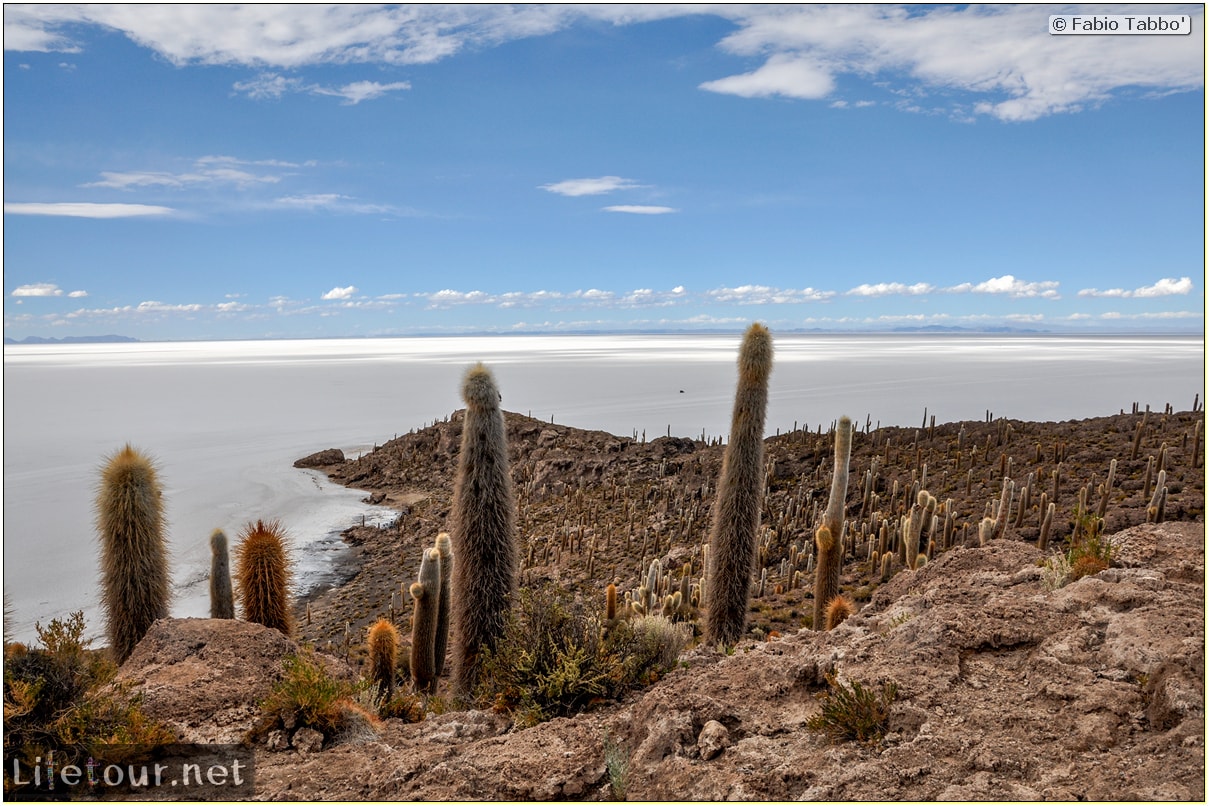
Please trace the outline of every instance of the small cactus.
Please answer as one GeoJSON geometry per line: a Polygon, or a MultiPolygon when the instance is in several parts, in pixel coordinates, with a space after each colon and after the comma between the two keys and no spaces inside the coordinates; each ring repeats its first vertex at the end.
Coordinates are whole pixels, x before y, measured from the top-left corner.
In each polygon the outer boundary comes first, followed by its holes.
{"type": "Polygon", "coordinates": [[[170,582],[161,486],[155,466],[149,458],[128,444],[110,457],[102,470],[96,502],[96,515],[101,547],[102,602],[106,613],[108,638],[115,661],[120,664],[127,658],[154,622],[169,615],[170,582]]]}
{"type": "Polygon", "coordinates": [[[242,540],[236,550],[237,588],[244,619],[279,631],[290,637],[293,627],[293,621],[289,603],[291,579],[291,571],[284,543],[284,531],[278,521],[257,520],[255,524],[248,524],[241,534],[242,540]]]}
{"type": "Polygon", "coordinates": [[[426,551],[421,562],[418,581],[410,586],[409,591],[415,602],[413,621],[411,649],[411,676],[416,693],[435,694],[437,683],[435,652],[440,592],[441,564],[439,549],[433,548],[426,551]]]}
{"type": "Polygon", "coordinates": [[[393,694],[395,686],[395,674],[398,657],[399,635],[394,625],[388,619],[380,619],[369,629],[368,642],[371,681],[377,686],[377,698],[379,702],[389,702],[393,694]]]}
{"type": "Polygon", "coordinates": [[[210,579],[210,617],[216,619],[235,619],[233,592],[230,570],[228,543],[225,533],[217,528],[210,536],[212,559],[210,579]]]}
{"type": "Polygon", "coordinates": [[[842,595],[837,595],[831,599],[827,606],[825,617],[825,630],[829,631],[833,629],[843,622],[855,612],[855,608],[852,602],[846,597],[842,595]]]}

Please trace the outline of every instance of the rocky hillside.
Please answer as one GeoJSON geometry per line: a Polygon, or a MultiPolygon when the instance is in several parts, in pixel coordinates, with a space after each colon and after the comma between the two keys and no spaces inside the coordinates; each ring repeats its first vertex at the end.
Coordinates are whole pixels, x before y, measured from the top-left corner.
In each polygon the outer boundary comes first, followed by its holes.
{"type": "MultiPolygon", "coordinates": [[[[352,731],[325,745],[304,728],[255,746],[257,799],[444,800],[612,799],[655,800],[1203,800],[1205,796],[1204,637],[1204,525],[1184,522],[1134,526],[1113,536],[1119,548],[1116,566],[1050,591],[1041,578],[1041,552],[1027,541],[1002,540],[985,547],[953,547],[917,572],[902,571],[877,589],[860,611],[832,632],[796,631],[771,640],[741,642],[730,655],[706,646],[688,652],[681,667],[620,703],[520,730],[506,716],[484,711],[449,712],[412,725],[393,720],[352,731]],[[805,725],[818,712],[828,673],[873,688],[896,684],[887,735],[881,744],[834,743],[805,725]]],[[[143,694],[146,709],[193,741],[228,741],[254,725],[258,703],[281,672],[277,658],[294,645],[271,630],[233,621],[167,620],[158,622],[120,671],[143,694]]]]}
{"type": "MultiPolygon", "coordinates": [[[[1164,519],[1204,521],[1203,412],[1142,412],[1076,421],[1039,423],[992,418],[985,422],[923,423],[920,428],[879,428],[860,422],[853,443],[846,516],[850,526],[842,591],[863,605],[877,592],[882,576],[870,561],[883,523],[895,524],[914,500],[913,487],[926,489],[941,502],[932,560],[953,546],[978,544],[977,525],[1001,494],[1005,476],[1013,480],[1017,490],[1006,540],[1036,543],[1046,500],[1057,505],[1050,543],[1059,547],[1073,532],[1082,494],[1089,515],[1103,507],[1106,534],[1145,523],[1161,465],[1167,489],[1164,519]],[[1116,467],[1109,490],[1101,491],[1115,459],[1116,467]]],[[[554,583],[602,603],[609,581],[623,591],[636,587],[654,558],[677,576],[686,562],[699,577],[724,446],[715,442],[669,436],[651,440],[576,429],[507,412],[510,460],[517,500],[524,584],[554,583]]],[[[388,442],[362,457],[346,457],[338,450],[324,450],[297,463],[326,471],[334,481],[368,491],[370,501],[398,506],[401,516],[391,528],[352,528],[345,535],[357,548],[347,583],[310,602],[310,620],[299,606],[300,637],[344,653],[347,633],[355,643],[377,617],[388,616],[407,628],[411,611],[399,585],[415,580],[421,553],[446,526],[461,435],[461,411],[450,418],[388,442]]],[[[810,626],[813,535],[831,488],[834,437],[824,426],[771,436],[766,441],[767,484],[759,561],[766,583],[757,589],[748,621],[754,638],[810,626]]]]}

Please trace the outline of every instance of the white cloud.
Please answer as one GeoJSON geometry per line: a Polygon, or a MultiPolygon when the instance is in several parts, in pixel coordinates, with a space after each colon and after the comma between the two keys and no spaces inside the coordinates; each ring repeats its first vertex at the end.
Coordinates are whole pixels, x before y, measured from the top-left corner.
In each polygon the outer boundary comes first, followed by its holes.
{"type": "Polygon", "coordinates": [[[978,284],[964,283],[944,289],[951,293],[972,293],[1006,295],[1012,298],[1033,298],[1060,299],[1057,289],[1060,283],[1053,281],[1028,282],[1020,280],[1009,274],[987,280],[978,284]]]}
{"type": "Polygon", "coordinates": [[[1127,298],[1150,298],[1174,295],[1185,295],[1191,292],[1193,288],[1193,284],[1189,276],[1178,279],[1170,278],[1164,278],[1151,285],[1129,290],[1119,288],[1103,290],[1093,288],[1085,289],[1078,291],[1078,296],[1089,297],[1127,298]]]}
{"type": "Polygon", "coordinates": [[[57,216],[106,219],[171,215],[175,212],[172,208],[160,206],[137,204],[97,203],[71,202],[67,203],[6,203],[4,207],[5,214],[57,216]]]}
{"type": "MultiPolygon", "coordinates": [[[[763,62],[747,71],[703,83],[703,89],[749,97],[780,96],[809,100],[836,95],[839,76],[850,76],[914,98],[901,109],[926,109],[937,104],[963,121],[981,113],[1006,121],[1025,121],[1097,105],[1122,90],[1138,88],[1158,94],[1204,87],[1204,37],[1125,36],[1099,37],[1049,36],[1045,26],[1050,8],[1023,5],[916,6],[912,5],[549,5],[177,4],[31,4],[5,6],[5,50],[79,52],[74,26],[89,24],[117,31],[174,64],[246,66],[264,71],[296,69],[317,64],[406,65],[432,63],[470,49],[549,34],[588,20],[623,25],[678,16],[712,14],[729,20],[736,29],[719,43],[726,52],[763,62]],[[920,96],[936,96],[935,104],[920,102],[920,96]]],[[[303,81],[266,72],[236,89],[264,99],[314,88],[303,81]]],[[[1203,6],[1177,7],[1193,17],[1193,30],[1203,30],[1203,6]]],[[[348,102],[359,96],[346,85],[348,102]]]]}
{"type": "Polygon", "coordinates": [[[700,88],[708,91],[745,97],[768,97],[778,95],[801,99],[821,99],[829,95],[834,88],[834,79],[828,70],[812,61],[785,54],[775,54],[761,67],[751,72],[702,83],[700,88]]]}
{"type": "Polygon", "coordinates": [[[714,289],[706,293],[713,301],[746,305],[783,304],[794,304],[812,302],[826,302],[835,296],[835,292],[817,290],[809,287],[802,289],[783,289],[759,285],[744,285],[739,287],[714,289]]]}
{"type": "Polygon", "coordinates": [[[71,292],[67,296],[70,298],[84,298],[88,296],[88,292],[84,290],[76,290],[71,292]]]}
{"type": "MultiPolygon", "coordinates": [[[[1204,37],[1050,37],[1045,28],[1049,11],[1033,6],[983,5],[933,8],[883,5],[793,6],[744,6],[722,12],[740,26],[721,42],[723,48],[740,56],[767,58],[757,70],[704,83],[702,88],[745,96],[776,95],[816,99],[832,94],[836,76],[847,75],[881,80],[889,90],[916,95],[938,94],[955,114],[968,117],[961,109],[964,99],[951,100],[952,90],[970,92],[974,111],[1008,121],[1027,121],[1100,103],[1120,89],[1137,87],[1186,91],[1204,87],[1204,37]]],[[[1194,5],[1180,10],[1194,16],[1193,27],[1201,31],[1203,11],[1194,5]]]]}
{"type": "Polygon", "coordinates": [[[935,288],[930,284],[923,282],[910,285],[895,282],[892,283],[862,284],[846,292],[847,295],[873,297],[892,295],[921,295],[933,292],[935,288]]]}
{"type": "Polygon", "coordinates": [[[356,293],[358,289],[351,285],[346,287],[336,287],[327,292],[322,295],[321,299],[326,300],[344,300],[349,299],[352,295],[356,293]]]}
{"type": "Polygon", "coordinates": [[[599,195],[615,191],[642,187],[631,180],[616,176],[605,176],[596,178],[571,179],[539,186],[540,188],[560,195],[575,197],[589,195],[599,195]]]}
{"type": "Polygon", "coordinates": [[[642,205],[614,205],[604,207],[603,211],[643,215],[659,215],[680,212],[675,208],[664,206],[642,205]]]}
{"type": "Polygon", "coordinates": [[[60,296],[64,293],[57,285],[49,283],[39,283],[20,286],[11,292],[11,296],[16,297],[35,297],[60,296]]]}

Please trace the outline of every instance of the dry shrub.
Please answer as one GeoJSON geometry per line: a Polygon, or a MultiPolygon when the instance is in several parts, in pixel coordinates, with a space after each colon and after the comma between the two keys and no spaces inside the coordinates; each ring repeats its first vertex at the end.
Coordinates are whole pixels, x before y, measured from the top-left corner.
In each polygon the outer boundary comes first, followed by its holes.
{"type": "Polygon", "coordinates": [[[892,682],[885,683],[879,693],[865,687],[855,680],[849,687],[837,681],[834,675],[829,674],[826,678],[830,690],[818,695],[822,708],[821,712],[808,718],[806,727],[826,734],[832,742],[853,740],[866,744],[877,744],[886,733],[892,704],[897,695],[897,686],[892,682]]]}

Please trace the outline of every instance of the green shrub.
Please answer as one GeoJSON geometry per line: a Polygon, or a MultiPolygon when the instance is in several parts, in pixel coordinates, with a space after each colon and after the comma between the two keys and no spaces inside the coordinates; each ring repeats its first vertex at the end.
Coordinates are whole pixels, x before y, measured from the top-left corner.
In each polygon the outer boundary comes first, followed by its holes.
{"type": "Polygon", "coordinates": [[[494,652],[487,653],[483,663],[484,676],[478,691],[479,701],[514,714],[519,724],[530,725],[555,717],[573,715],[597,703],[616,698],[628,690],[649,685],[674,666],[679,654],[691,638],[690,627],[674,624],[663,617],[647,617],[617,624],[607,631],[596,609],[574,600],[569,592],[551,585],[538,590],[521,590],[520,602],[507,624],[503,641],[494,652]]]}
{"type": "Polygon", "coordinates": [[[351,683],[340,680],[332,675],[313,650],[304,649],[296,655],[287,656],[283,661],[284,675],[261,704],[263,719],[253,731],[253,737],[264,735],[282,725],[313,728],[330,738],[345,728],[357,694],[356,687],[351,683]]]}
{"type": "Polygon", "coordinates": [[[834,675],[827,675],[828,691],[818,695],[822,709],[820,713],[808,718],[806,727],[826,734],[832,742],[852,740],[867,744],[876,744],[881,740],[887,729],[891,705],[897,695],[897,685],[891,682],[885,683],[880,693],[864,687],[857,681],[853,681],[850,687],[838,682],[834,675]]]}

